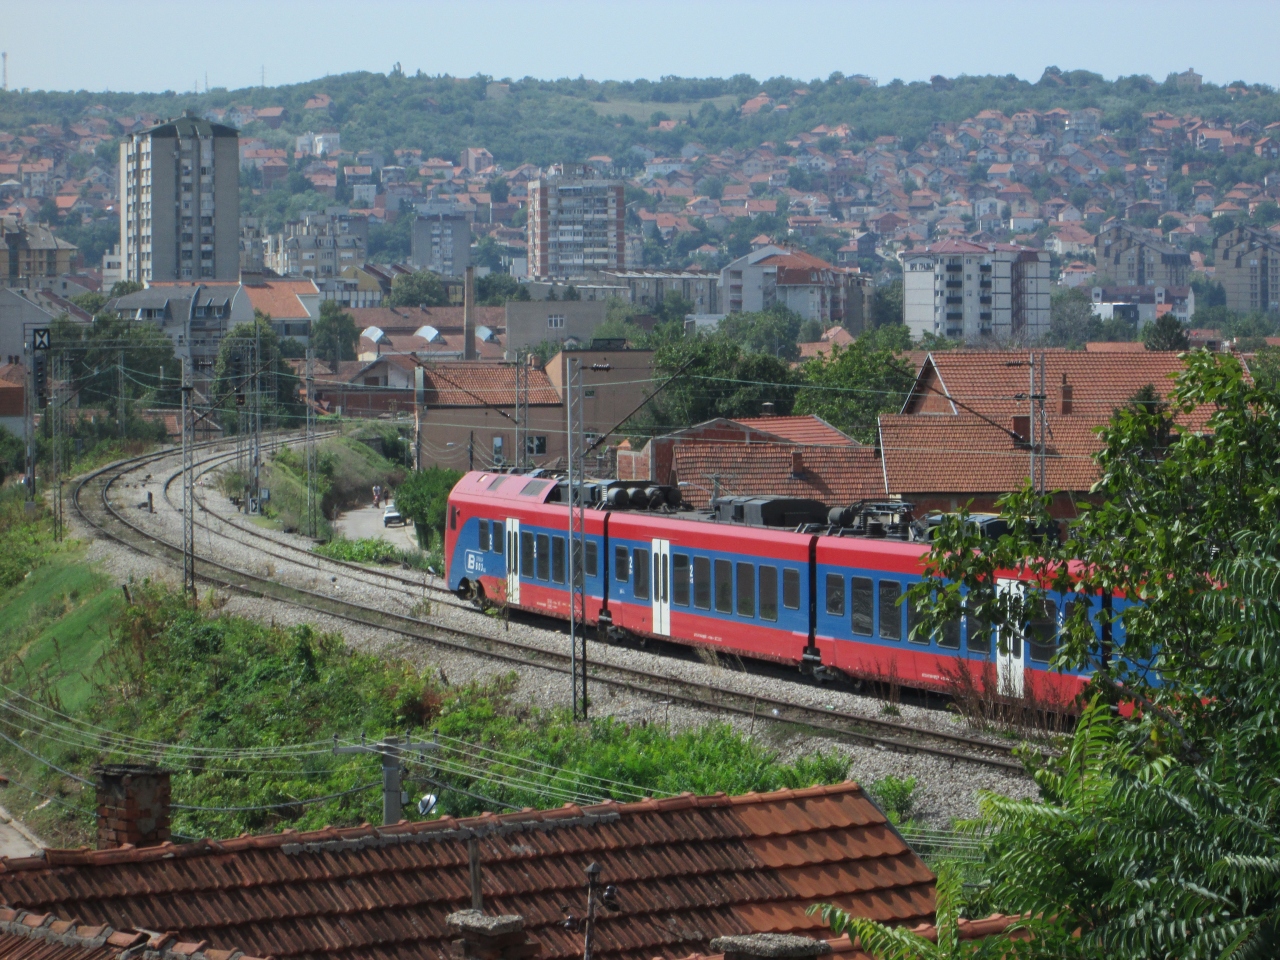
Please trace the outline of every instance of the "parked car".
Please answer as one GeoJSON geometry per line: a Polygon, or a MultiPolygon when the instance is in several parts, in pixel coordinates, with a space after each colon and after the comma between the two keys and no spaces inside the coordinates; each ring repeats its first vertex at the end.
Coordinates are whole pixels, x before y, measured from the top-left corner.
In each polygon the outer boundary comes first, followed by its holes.
{"type": "Polygon", "coordinates": [[[387,505],[384,511],[383,522],[384,520],[384,527],[388,527],[392,525],[405,525],[405,519],[398,510],[393,502],[387,505]]]}

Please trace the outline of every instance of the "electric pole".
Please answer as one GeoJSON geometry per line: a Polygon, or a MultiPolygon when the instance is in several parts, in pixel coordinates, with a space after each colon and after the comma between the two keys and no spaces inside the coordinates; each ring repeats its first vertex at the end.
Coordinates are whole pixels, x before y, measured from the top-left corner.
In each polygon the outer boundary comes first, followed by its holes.
{"type": "Polygon", "coordinates": [[[191,402],[192,387],[189,377],[187,362],[184,357],[183,363],[181,393],[183,497],[183,591],[193,599],[196,595],[194,541],[194,443],[191,402]]]}
{"type": "Polygon", "coordinates": [[[573,687],[573,714],[575,719],[586,720],[588,715],[587,686],[587,645],[585,583],[583,572],[585,553],[585,513],[583,395],[583,375],[582,362],[579,358],[565,354],[565,372],[566,428],[568,475],[568,518],[570,610],[571,671],[573,687]]]}
{"type": "Polygon", "coordinates": [[[119,355],[118,378],[118,414],[120,439],[124,439],[126,435],[125,388],[125,356],[124,351],[120,350],[119,355]]]}
{"type": "Polygon", "coordinates": [[[334,754],[355,754],[360,753],[379,754],[382,759],[383,809],[383,825],[394,825],[402,819],[403,806],[409,801],[402,788],[402,775],[401,756],[403,752],[420,752],[438,749],[438,745],[430,742],[413,741],[407,735],[404,739],[389,735],[377,743],[366,744],[362,735],[362,741],[359,745],[339,746],[335,735],[334,754]]]}
{"type": "Polygon", "coordinates": [[[315,538],[319,535],[318,520],[317,485],[317,457],[314,406],[313,353],[309,347],[306,353],[306,376],[305,380],[306,400],[306,459],[307,481],[306,528],[310,536],[315,538]]]}

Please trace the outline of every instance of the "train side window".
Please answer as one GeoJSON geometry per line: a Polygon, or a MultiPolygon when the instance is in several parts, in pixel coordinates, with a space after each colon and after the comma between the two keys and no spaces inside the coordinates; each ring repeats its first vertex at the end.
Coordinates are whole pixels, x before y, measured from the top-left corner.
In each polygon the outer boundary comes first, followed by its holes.
{"type": "Polygon", "coordinates": [[[564,537],[554,537],[552,543],[552,553],[551,562],[553,582],[564,583],[566,578],[566,541],[564,537]]]}
{"type": "Polygon", "coordinates": [[[732,562],[725,560],[715,560],[715,605],[718,612],[732,614],[733,610],[733,597],[732,562]]]}
{"type": "Polygon", "coordinates": [[[1037,603],[1033,603],[1027,628],[1028,658],[1037,662],[1046,663],[1051,660],[1056,650],[1058,639],[1058,625],[1057,621],[1058,607],[1053,600],[1044,599],[1037,603]]]}
{"type": "Polygon", "coordinates": [[[873,581],[869,578],[853,577],[851,581],[851,622],[852,634],[860,636],[869,636],[873,635],[874,619],[874,590],[873,581]]]}
{"type": "Polygon", "coordinates": [[[587,540],[585,544],[585,576],[594,578],[598,575],[599,555],[598,543],[593,540],[587,540]]]}
{"type": "Polygon", "coordinates": [[[786,609],[798,610],[800,606],[800,575],[799,570],[792,568],[784,568],[783,575],[783,604],[786,609]]]}
{"type": "Polygon", "coordinates": [[[493,521],[491,539],[491,548],[497,554],[502,555],[504,551],[505,524],[500,527],[500,521],[493,521]]]}
{"type": "Polygon", "coordinates": [[[825,582],[825,609],[828,614],[835,616],[843,617],[845,610],[845,596],[843,575],[837,574],[827,574],[825,582]]]}
{"type": "Polygon", "coordinates": [[[530,578],[534,578],[535,552],[535,542],[533,533],[521,532],[521,575],[530,578]]]}
{"type": "Polygon", "coordinates": [[[897,604],[901,593],[901,586],[897,581],[880,580],[878,590],[879,608],[878,613],[880,638],[891,640],[900,640],[902,632],[902,618],[901,611],[897,604]]]}
{"type": "Polygon", "coordinates": [[[485,519],[481,519],[478,523],[478,550],[487,552],[490,548],[490,528],[489,521],[485,519]]]}
{"type": "Polygon", "coordinates": [[[694,605],[700,609],[707,610],[711,609],[711,562],[709,558],[703,557],[695,557],[693,561],[694,605]]]}
{"type": "Polygon", "coordinates": [[[615,546],[615,559],[614,563],[615,575],[615,580],[619,582],[626,582],[630,580],[630,564],[628,547],[623,546],[615,546]]]}
{"type": "Polygon", "coordinates": [[[737,612],[739,616],[748,617],[755,617],[755,568],[753,564],[740,562],[736,566],[737,598],[737,612]]]}
{"type": "Polygon", "coordinates": [[[762,565],[759,570],[759,607],[761,620],[778,621],[778,600],[777,567],[762,565]]]}
{"type": "Polygon", "coordinates": [[[690,601],[690,581],[689,556],[682,554],[673,554],[671,559],[672,563],[672,603],[681,606],[688,606],[690,601]]]}
{"type": "Polygon", "coordinates": [[[961,631],[961,623],[960,618],[956,617],[945,622],[940,633],[937,638],[937,645],[941,648],[955,650],[960,649],[961,631]]]}
{"type": "Polygon", "coordinates": [[[979,653],[985,656],[990,656],[991,648],[991,630],[989,625],[975,616],[967,614],[966,618],[967,635],[966,646],[969,653],[979,653]]]}
{"type": "Polygon", "coordinates": [[[904,605],[907,609],[907,641],[923,645],[928,645],[930,641],[930,635],[921,630],[915,629],[920,625],[922,617],[915,603],[909,596],[904,605]]]}
{"type": "Polygon", "coordinates": [[[650,595],[649,566],[650,551],[642,548],[636,548],[634,552],[633,575],[633,588],[634,596],[638,599],[649,599],[650,595]]]}
{"type": "Polygon", "coordinates": [[[457,507],[450,507],[450,529],[457,530],[457,520],[459,511],[457,507]]]}
{"type": "Polygon", "coordinates": [[[546,534],[537,534],[536,553],[535,557],[536,563],[536,578],[544,581],[549,579],[550,571],[550,536],[546,534]]]}

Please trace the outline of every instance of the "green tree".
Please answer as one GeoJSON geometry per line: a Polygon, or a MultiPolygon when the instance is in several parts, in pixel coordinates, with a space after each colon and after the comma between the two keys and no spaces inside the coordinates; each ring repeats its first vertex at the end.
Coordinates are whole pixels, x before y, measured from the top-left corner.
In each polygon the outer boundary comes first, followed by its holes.
{"type": "Polygon", "coordinates": [[[176,405],[179,399],[181,365],[174,355],[173,341],[154,323],[120,319],[114,314],[98,314],[92,324],[74,322],[64,313],[50,324],[53,353],[62,353],[79,402],[84,406],[102,404],[111,409],[119,395],[121,357],[125,366],[124,386],[128,402],[143,400],[161,405],[176,405]]]}
{"type": "Polygon", "coordinates": [[[1001,648],[1052,600],[1067,614],[1052,644],[1055,666],[1090,670],[1094,697],[1064,755],[1035,761],[1040,803],[985,796],[982,803],[990,845],[991,895],[998,909],[1052,919],[1060,932],[1078,931],[1082,954],[1123,958],[1268,957],[1280,950],[1280,728],[1274,717],[1280,689],[1280,544],[1275,523],[1275,464],[1280,461],[1280,393],[1248,378],[1234,356],[1197,351],[1188,354],[1167,407],[1148,396],[1117,411],[1102,433],[1094,497],[1060,543],[1043,538],[1050,498],[1023,490],[1000,503],[1010,531],[996,540],[985,538],[961,515],[943,521],[926,561],[934,577],[910,590],[925,636],[963,615],[998,628],[1001,648]],[[1020,571],[1024,591],[1004,591],[998,583],[1008,570],[1020,571]],[[1127,721],[1113,712],[1117,701],[1141,707],[1127,721]]]}
{"type": "Polygon", "coordinates": [[[875,288],[873,295],[871,309],[871,318],[873,326],[902,323],[904,316],[903,293],[903,282],[899,279],[875,288]]]}
{"type": "Polygon", "coordinates": [[[438,275],[428,271],[423,271],[410,274],[399,274],[393,281],[391,291],[386,300],[386,306],[407,307],[426,307],[447,305],[448,301],[446,290],[438,275]]]}
{"type": "Polygon", "coordinates": [[[799,358],[798,344],[802,322],[799,314],[782,307],[776,307],[766,311],[729,314],[719,322],[718,333],[740,345],[745,352],[770,354],[780,359],[793,361],[799,358]]]}
{"type": "Polygon", "coordinates": [[[89,292],[75,297],[70,298],[71,302],[91,315],[95,315],[101,312],[109,297],[99,292],[89,292]]]}
{"type": "Polygon", "coordinates": [[[360,333],[352,315],[344,310],[336,300],[326,300],[321,303],[320,315],[313,325],[310,342],[316,356],[329,362],[331,370],[337,371],[339,360],[356,360],[360,333]]]}
{"type": "Polygon", "coordinates": [[[396,506],[404,516],[412,519],[420,547],[424,550],[430,548],[432,535],[443,537],[447,514],[447,496],[463,475],[457,470],[435,466],[424,470],[416,470],[409,474],[396,490],[395,497],[396,506]]]}
{"type": "Polygon", "coordinates": [[[817,415],[860,442],[874,442],[878,427],[878,417],[881,413],[896,412],[901,406],[915,378],[915,371],[891,348],[880,346],[873,337],[865,335],[845,349],[834,343],[829,351],[806,362],[803,368],[804,387],[800,391],[795,407],[795,413],[817,415]]]}
{"type": "Polygon", "coordinates": [[[522,291],[528,299],[528,291],[513,276],[503,273],[491,273],[483,277],[476,277],[475,282],[475,290],[477,302],[485,305],[500,306],[509,300],[519,299],[522,291]]]}
{"type": "Polygon", "coordinates": [[[122,297],[143,290],[144,286],[139,282],[131,280],[121,280],[114,283],[110,292],[110,298],[122,297]]]}
{"type": "Polygon", "coordinates": [[[1180,323],[1173,314],[1167,312],[1148,325],[1143,332],[1143,342],[1147,350],[1156,351],[1175,351],[1186,350],[1189,346],[1189,341],[1180,323]]]}
{"type": "Polygon", "coordinates": [[[581,298],[580,294],[576,287],[572,284],[568,284],[564,291],[563,299],[566,301],[579,301],[581,298]]]}
{"type": "Polygon", "coordinates": [[[499,203],[504,203],[508,202],[509,196],[509,185],[507,180],[503,177],[499,176],[489,182],[488,187],[492,202],[499,203]]]}

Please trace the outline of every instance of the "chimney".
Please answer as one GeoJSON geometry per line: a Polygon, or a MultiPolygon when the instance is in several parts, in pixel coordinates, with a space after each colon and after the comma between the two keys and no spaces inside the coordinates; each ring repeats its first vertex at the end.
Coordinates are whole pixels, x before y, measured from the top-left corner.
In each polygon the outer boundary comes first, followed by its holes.
{"type": "Polygon", "coordinates": [[[1067,376],[1064,371],[1062,378],[1060,414],[1065,416],[1073,413],[1073,387],[1067,381],[1067,376]]]}
{"type": "Polygon", "coordinates": [[[477,356],[475,341],[476,332],[475,319],[474,265],[468,265],[465,269],[464,302],[463,360],[475,360],[477,356]]]}
{"type": "Polygon", "coordinates": [[[771,417],[776,416],[776,410],[775,403],[767,401],[761,404],[760,415],[762,417],[771,417]]]}
{"type": "Polygon", "coordinates": [[[1022,439],[1018,442],[1023,446],[1030,445],[1031,437],[1031,419],[1030,415],[1015,414],[1012,418],[1012,431],[1022,439]]]}
{"type": "Polygon", "coordinates": [[[524,918],[519,915],[488,916],[475,909],[456,912],[448,915],[447,922],[450,929],[460,934],[460,939],[452,941],[451,954],[458,960],[531,960],[542,952],[542,944],[527,936],[524,930],[524,918]]]}
{"type": "Polygon", "coordinates": [[[797,478],[802,477],[805,472],[803,454],[801,450],[796,449],[791,452],[791,478],[797,478]]]}
{"type": "Polygon", "coordinates": [[[793,934],[758,933],[754,934],[719,937],[711,940],[710,953],[722,953],[725,960],[805,960],[831,953],[831,947],[827,942],[793,934]]]}
{"type": "Polygon", "coordinates": [[[170,773],[150,765],[100,765],[94,769],[97,807],[98,849],[109,849],[128,844],[139,847],[160,845],[170,839],[170,773]]]}

